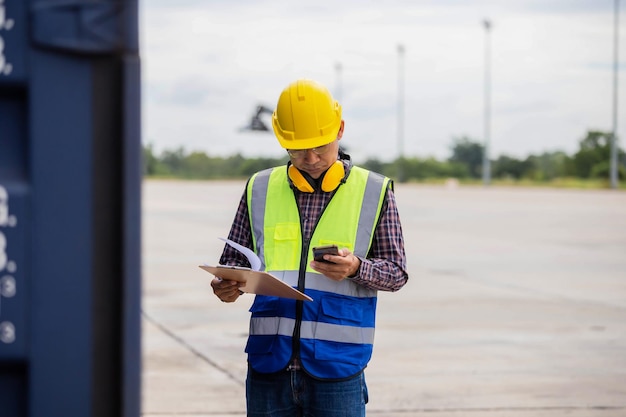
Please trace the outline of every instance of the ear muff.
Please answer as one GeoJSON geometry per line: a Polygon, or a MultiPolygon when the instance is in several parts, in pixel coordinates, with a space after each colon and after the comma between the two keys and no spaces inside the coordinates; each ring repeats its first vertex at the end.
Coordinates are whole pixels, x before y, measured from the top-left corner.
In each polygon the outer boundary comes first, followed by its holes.
{"type": "Polygon", "coordinates": [[[326,172],[322,181],[321,187],[324,192],[329,192],[334,190],[338,187],[345,176],[345,171],[343,163],[340,161],[336,161],[326,172]]]}
{"type": "MultiPolygon", "coordinates": [[[[324,175],[321,184],[322,191],[327,192],[335,190],[341,183],[344,179],[346,175],[343,163],[338,160],[330,166],[324,175]]],[[[288,175],[294,187],[303,192],[309,193],[313,193],[315,190],[313,186],[295,166],[290,165],[288,169],[288,175]]]]}
{"type": "Polygon", "coordinates": [[[294,165],[290,165],[288,169],[288,175],[293,185],[299,190],[303,192],[309,193],[313,193],[314,189],[312,186],[298,169],[294,165]]]}

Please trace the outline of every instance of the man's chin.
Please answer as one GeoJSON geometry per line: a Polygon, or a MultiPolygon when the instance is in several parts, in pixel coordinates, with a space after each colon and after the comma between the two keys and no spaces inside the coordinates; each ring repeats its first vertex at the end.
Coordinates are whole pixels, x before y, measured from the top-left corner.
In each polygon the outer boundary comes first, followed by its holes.
{"type": "Polygon", "coordinates": [[[300,170],[306,172],[310,177],[314,179],[318,179],[322,174],[324,171],[325,170],[320,168],[318,169],[306,169],[300,168],[300,170]]]}

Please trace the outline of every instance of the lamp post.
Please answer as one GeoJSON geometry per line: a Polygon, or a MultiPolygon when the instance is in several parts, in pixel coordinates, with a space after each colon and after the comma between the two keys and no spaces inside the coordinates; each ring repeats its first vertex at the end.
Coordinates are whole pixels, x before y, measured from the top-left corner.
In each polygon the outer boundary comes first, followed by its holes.
{"type": "Polygon", "coordinates": [[[342,65],[340,62],[336,62],[335,66],[336,74],[336,85],[335,90],[336,88],[335,99],[340,103],[342,103],[342,94],[343,90],[342,85],[342,65]]]}
{"type": "Polygon", "coordinates": [[[614,0],[614,58],[613,81],[613,119],[611,139],[610,170],[610,184],[612,189],[618,189],[618,150],[617,123],[618,101],[618,42],[619,4],[619,0],[614,0]]]}
{"type": "Polygon", "coordinates": [[[483,183],[486,187],[490,184],[491,178],[490,155],[489,157],[490,150],[491,106],[490,99],[491,90],[490,81],[490,40],[491,22],[486,19],[483,22],[485,30],[484,73],[484,142],[482,166],[483,183]]]}
{"type": "Polygon", "coordinates": [[[398,169],[398,182],[404,182],[404,174],[402,165],[404,156],[404,95],[405,91],[404,84],[404,59],[405,49],[402,44],[398,44],[397,48],[398,56],[398,91],[397,114],[398,156],[399,160],[398,169]]]}

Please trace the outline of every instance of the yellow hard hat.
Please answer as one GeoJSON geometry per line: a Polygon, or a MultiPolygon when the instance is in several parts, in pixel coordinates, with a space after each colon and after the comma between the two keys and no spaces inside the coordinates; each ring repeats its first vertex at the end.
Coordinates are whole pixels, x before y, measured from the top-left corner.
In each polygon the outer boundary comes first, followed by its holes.
{"type": "Polygon", "coordinates": [[[290,84],[281,92],[276,108],[272,116],[272,124],[274,132],[281,146],[287,149],[308,149],[326,145],[336,139],[341,124],[342,108],[325,87],[314,81],[306,79],[301,79],[290,84]]]}

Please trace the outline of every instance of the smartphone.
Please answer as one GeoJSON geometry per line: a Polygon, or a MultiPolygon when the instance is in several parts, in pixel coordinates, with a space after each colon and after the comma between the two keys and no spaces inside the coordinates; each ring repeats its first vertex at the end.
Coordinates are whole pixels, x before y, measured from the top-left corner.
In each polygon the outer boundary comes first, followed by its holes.
{"type": "Polygon", "coordinates": [[[338,255],[338,249],[337,245],[326,245],[315,247],[313,249],[314,260],[318,262],[333,263],[322,258],[325,253],[326,254],[334,255],[338,255]]]}

